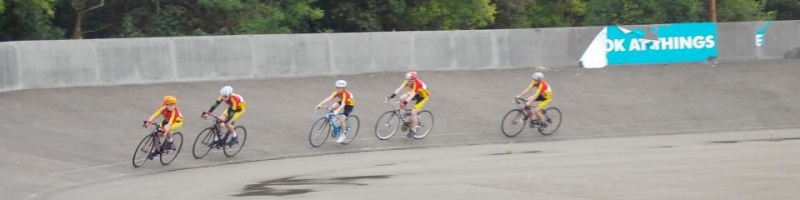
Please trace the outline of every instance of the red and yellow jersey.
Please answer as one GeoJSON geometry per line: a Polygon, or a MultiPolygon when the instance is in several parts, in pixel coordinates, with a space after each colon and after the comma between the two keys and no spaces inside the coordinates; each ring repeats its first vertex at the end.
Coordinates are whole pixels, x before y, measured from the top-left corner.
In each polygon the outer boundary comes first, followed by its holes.
{"type": "Polygon", "coordinates": [[[219,96],[217,99],[217,102],[224,102],[228,105],[229,105],[232,110],[239,111],[245,109],[246,105],[244,98],[242,96],[235,93],[232,93],[229,99],[225,101],[223,96],[219,96]]]}
{"type": "Polygon", "coordinates": [[[424,98],[430,95],[430,93],[427,87],[424,82],[423,83],[420,79],[416,79],[414,80],[410,80],[404,81],[402,86],[400,87],[407,87],[424,98]]]}
{"type": "Polygon", "coordinates": [[[180,113],[177,107],[174,108],[174,111],[168,110],[165,105],[162,105],[155,111],[151,117],[154,118],[160,115],[164,117],[164,119],[168,121],[168,123],[172,123],[174,124],[183,121],[183,117],[180,113]]]}
{"type": "Polygon", "coordinates": [[[334,91],[329,98],[339,98],[344,105],[348,105],[353,106],[355,105],[355,102],[354,95],[346,89],[341,92],[334,91]]]}
{"type": "Polygon", "coordinates": [[[551,89],[549,85],[545,80],[541,80],[539,84],[536,84],[536,81],[532,81],[528,87],[529,89],[533,89],[534,87],[538,87],[535,94],[543,94],[546,92],[551,92],[551,89]]]}

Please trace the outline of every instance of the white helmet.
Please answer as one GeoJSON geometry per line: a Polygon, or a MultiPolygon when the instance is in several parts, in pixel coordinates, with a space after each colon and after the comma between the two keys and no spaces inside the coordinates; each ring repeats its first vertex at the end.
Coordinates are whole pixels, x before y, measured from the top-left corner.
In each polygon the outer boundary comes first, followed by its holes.
{"type": "Polygon", "coordinates": [[[335,86],[338,87],[346,87],[347,83],[345,80],[338,80],[335,82],[335,86]]]}
{"type": "Polygon", "coordinates": [[[544,77],[543,73],[539,72],[535,72],[532,76],[533,79],[535,80],[539,80],[544,77]]]}
{"type": "Polygon", "coordinates": [[[233,91],[233,88],[230,86],[224,86],[220,91],[220,95],[225,96],[230,96],[233,91]]]}

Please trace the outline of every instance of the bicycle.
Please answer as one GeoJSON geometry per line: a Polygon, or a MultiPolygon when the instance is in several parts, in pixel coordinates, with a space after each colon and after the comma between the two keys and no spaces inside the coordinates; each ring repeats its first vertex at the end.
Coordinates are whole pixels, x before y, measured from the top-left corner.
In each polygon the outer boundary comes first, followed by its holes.
{"type": "Polygon", "coordinates": [[[411,124],[411,108],[399,108],[400,101],[390,97],[389,104],[397,108],[396,109],[383,113],[379,118],[375,126],[375,136],[381,140],[386,140],[392,137],[396,133],[398,129],[402,129],[403,132],[408,132],[407,136],[409,136],[415,139],[421,139],[426,137],[432,129],[434,124],[434,118],[432,112],[425,110],[419,111],[417,114],[417,120],[419,128],[415,132],[417,134],[409,135],[413,127],[411,124]],[[398,126],[402,122],[403,126],[398,126]]]}
{"type": "MultiPolygon", "coordinates": [[[[339,124],[337,118],[333,114],[333,109],[327,106],[323,106],[319,108],[325,108],[329,110],[329,111],[326,115],[319,118],[313,123],[311,129],[309,133],[309,142],[312,147],[318,147],[324,143],[327,139],[329,135],[335,138],[339,136],[338,134],[334,133],[333,129],[338,128],[339,124]]],[[[346,127],[344,131],[346,138],[341,144],[346,145],[352,142],[356,137],[360,128],[360,120],[357,115],[351,114],[345,119],[346,127]]]]}
{"type": "Polygon", "coordinates": [[[152,160],[155,156],[159,156],[159,159],[162,165],[168,165],[176,159],[182,148],[183,136],[181,132],[174,132],[172,137],[173,139],[173,145],[174,149],[166,149],[166,142],[161,142],[159,134],[163,134],[162,128],[160,124],[152,122],[146,122],[154,126],[154,128],[149,134],[145,136],[136,148],[132,159],[132,163],[135,168],[141,167],[147,160],[152,160]],[[138,157],[143,156],[145,157],[138,157]]]}
{"type": "MultiPolygon", "coordinates": [[[[526,113],[524,109],[524,102],[528,100],[521,98],[516,98],[516,103],[519,108],[510,110],[504,117],[501,125],[501,129],[504,135],[508,137],[516,137],[525,127],[525,123],[529,121],[526,113]],[[514,127],[516,125],[520,125],[518,129],[514,127]],[[511,125],[512,127],[506,127],[511,125]],[[509,117],[513,115],[510,119],[509,117]]],[[[543,119],[544,123],[529,123],[530,128],[536,128],[539,133],[546,136],[552,134],[557,131],[561,124],[562,116],[561,111],[555,107],[549,107],[542,110],[543,119]]]]}
{"type": "Polygon", "coordinates": [[[193,145],[193,156],[197,159],[201,159],[207,155],[213,148],[219,149],[222,148],[225,156],[232,157],[238,154],[243,148],[247,140],[247,133],[244,126],[235,126],[234,130],[237,134],[237,143],[233,143],[228,139],[232,139],[230,131],[224,134],[224,135],[220,133],[219,125],[224,122],[219,117],[207,112],[208,116],[212,116],[214,119],[211,126],[201,131],[197,137],[193,145]]]}

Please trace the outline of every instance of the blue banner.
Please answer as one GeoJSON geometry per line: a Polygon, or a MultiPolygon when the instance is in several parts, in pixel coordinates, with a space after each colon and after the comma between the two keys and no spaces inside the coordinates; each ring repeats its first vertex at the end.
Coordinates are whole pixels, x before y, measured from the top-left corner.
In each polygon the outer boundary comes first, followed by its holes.
{"type": "Polygon", "coordinates": [[[624,65],[647,64],[675,63],[696,62],[703,62],[718,56],[717,45],[717,33],[716,24],[712,23],[687,23],[685,24],[676,24],[654,25],[650,26],[648,30],[636,29],[629,30],[622,27],[612,26],[607,26],[607,35],[605,47],[608,65],[624,65]]]}

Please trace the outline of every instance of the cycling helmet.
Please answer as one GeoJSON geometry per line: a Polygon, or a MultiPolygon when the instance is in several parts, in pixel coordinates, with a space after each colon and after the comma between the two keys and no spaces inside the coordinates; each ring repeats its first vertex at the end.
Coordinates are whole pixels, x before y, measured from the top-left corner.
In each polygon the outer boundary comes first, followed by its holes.
{"type": "Polygon", "coordinates": [[[338,80],[335,82],[335,86],[338,87],[342,88],[346,87],[347,83],[345,80],[338,80]]]}
{"type": "Polygon", "coordinates": [[[220,95],[225,96],[230,96],[233,91],[233,88],[230,86],[224,86],[220,91],[220,95]]]}
{"type": "Polygon", "coordinates": [[[544,77],[543,73],[539,72],[535,72],[532,76],[533,79],[535,80],[539,80],[544,77]]]}
{"type": "Polygon", "coordinates": [[[177,103],[177,98],[173,96],[165,96],[163,99],[163,103],[166,105],[171,105],[177,103]]]}
{"type": "Polygon", "coordinates": [[[417,79],[417,72],[415,71],[411,71],[409,72],[405,75],[405,78],[408,80],[413,80],[417,79]]]}

